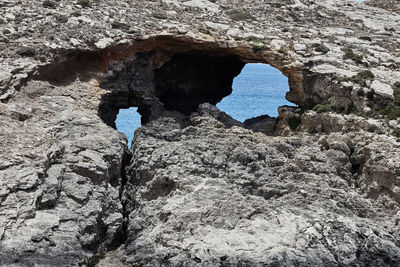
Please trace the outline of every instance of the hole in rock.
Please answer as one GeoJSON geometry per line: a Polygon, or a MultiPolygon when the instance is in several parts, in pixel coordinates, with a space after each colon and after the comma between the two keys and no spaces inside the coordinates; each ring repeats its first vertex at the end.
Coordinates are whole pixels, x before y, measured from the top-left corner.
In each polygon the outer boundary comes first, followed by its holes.
{"type": "Polygon", "coordinates": [[[216,52],[194,51],[177,54],[168,62],[154,72],[156,94],[159,99],[167,110],[176,110],[184,114],[188,115],[192,112],[196,111],[199,105],[206,102],[215,105],[224,97],[230,94],[232,90],[232,82],[234,77],[238,75],[245,64],[237,56],[233,55],[220,54],[216,52]]]}
{"type": "MultiPolygon", "coordinates": [[[[260,64],[246,63],[247,59],[228,51],[218,50],[192,50],[162,57],[152,52],[137,54],[134,60],[101,84],[101,87],[109,92],[103,96],[99,111],[100,118],[110,126],[124,133],[128,138],[130,147],[135,129],[140,126],[139,118],[143,124],[163,116],[175,116],[184,122],[186,116],[198,111],[199,104],[207,103],[217,106],[238,121],[233,120],[228,116],[223,115],[219,119],[228,127],[235,125],[273,135],[277,124],[277,110],[279,106],[290,105],[291,103],[285,100],[285,95],[289,90],[288,79],[278,70],[266,64],[260,64]]],[[[207,105],[203,106],[208,113],[207,105]]]]}
{"type": "Polygon", "coordinates": [[[120,109],[116,119],[115,123],[117,130],[124,133],[128,139],[128,147],[130,148],[133,137],[134,137],[134,133],[137,128],[141,126],[141,115],[137,112],[138,108],[134,107],[130,107],[132,108],[124,109],[120,109]]]}
{"type": "Polygon", "coordinates": [[[281,106],[288,105],[293,106],[293,104],[285,99],[285,94],[290,91],[289,87],[288,78],[282,74],[279,70],[267,64],[255,63],[250,63],[245,65],[240,74],[234,79],[232,88],[233,89],[232,93],[217,104],[217,107],[238,121],[243,122],[248,119],[264,115],[274,117],[278,117],[278,107],[281,106]]]}

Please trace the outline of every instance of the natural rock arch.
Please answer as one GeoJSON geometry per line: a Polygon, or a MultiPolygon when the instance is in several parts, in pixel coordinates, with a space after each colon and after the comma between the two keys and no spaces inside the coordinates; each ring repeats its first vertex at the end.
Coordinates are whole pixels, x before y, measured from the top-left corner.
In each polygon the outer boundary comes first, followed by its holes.
{"type": "Polygon", "coordinates": [[[73,1],[48,1],[42,5],[32,1],[3,1],[0,7],[6,14],[0,23],[9,33],[0,34],[1,59],[0,88],[1,149],[0,172],[1,181],[0,260],[2,264],[41,265],[94,265],[107,249],[112,249],[123,243],[121,255],[111,254],[112,259],[121,258],[130,264],[211,265],[383,265],[400,263],[398,224],[399,190],[399,143],[394,136],[398,123],[370,118],[394,96],[391,88],[399,79],[399,28],[397,15],[348,0],[246,1],[239,0],[195,1],[161,1],[111,1],[85,1],[85,8],[73,1]],[[318,103],[336,111],[352,107],[370,117],[305,110],[303,114],[286,107],[281,108],[282,118],[301,117],[302,121],[291,120],[298,132],[288,131],[289,137],[271,137],[238,127],[223,127],[229,125],[217,111],[205,106],[193,119],[181,112],[166,109],[156,92],[154,72],[169,63],[175,55],[199,51],[214,56],[233,56],[244,62],[270,63],[289,77],[291,90],[287,98],[306,109],[318,103]],[[149,122],[138,135],[137,146],[128,151],[124,137],[111,127],[119,108],[138,105],[145,121],[149,122]],[[238,253],[225,253],[219,242],[238,244],[230,231],[236,226],[254,235],[248,235],[248,244],[253,244],[254,251],[240,245],[238,253]],[[205,233],[188,222],[188,216],[210,229],[219,228],[219,232],[209,231],[215,249],[221,252],[210,256],[208,244],[201,244],[205,233]],[[182,231],[189,239],[197,242],[197,248],[177,246],[182,239],[182,231]],[[281,244],[280,232],[290,239],[281,244]],[[260,253],[259,248],[271,244],[270,240],[277,241],[260,253]],[[187,199],[195,211],[187,212],[187,199]],[[259,233],[260,228],[273,230],[259,233]],[[289,236],[286,225],[292,225],[289,236]]]}
{"type": "MultiPolygon", "coordinates": [[[[200,41],[195,39],[163,36],[157,36],[130,44],[115,45],[100,50],[87,52],[83,51],[74,52],[62,60],[42,67],[30,77],[34,79],[45,80],[55,84],[70,84],[78,77],[82,81],[97,80],[101,88],[105,89],[99,109],[99,114],[108,125],[115,127],[114,123],[116,115],[119,109],[134,106],[139,108],[138,112],[142,115],[142,124],[159,116],[164,112],[179,111],[184,114],[192,113],[200,103],[205,102],[216,103],[223,97],[230,93],[231,80],[239,73],[241,68],[247,63],[263,63],[268,64],[280,70],[289,80],[290,90],[285,98],[303,108],[310,108],[319,103],[326,103],[337,110],[362,109],[365,104],[352,94],[352,88],[344,86],[330,74],[315,73],[310,70],[316,65],[312,62],[300,66],[294,65],[288,55],[276,51],[243,47],[223,48],[216,43],[200,41]],[[180,101],[173,103],[171,97],[178,97],[186,102],[183,107],[180,101]],[[190,104],[187,98],[193,97],[193,93],[198,97],[198,101],[190,104]],[[219,92],[211,90],[214,86],[219,86],[219,92]],[[175,88],[171,87],[179,80],[180,85],[175,88]],[[211,71],[214,66],[216,71],[211,71]],[[176,77],[166,77],[172,75],[176,77]],[[203,77],[198,75],[202,73],[203,77]]],[[[382,107],[388,100],[384,98],[381,102],[375,101],[375,109],[382,107]]]]}
{"type": "MultiPolygon", "coordinates": [[[[237,76],[246,63],[266,63],[278,68],[289,77],[290,91],[287,95],[287,99],[304,107],[310,107],[314,105],[312,98],[304,89],[302,70],[288,69],[284,65],[285,58],[280,56],[273,57],[260,51],[241,48],[222,48],[212,43],[199,43],[195,41],[158,37],[156,38],[142,41],[134,48],[129,48],[134,55],[120,59],[122,66],[110,76],[102,80],[100,86],[108,92],[103,97],[99,111],[100,115],[106,123],[113,127],[116,114],[120,108],[127,108],[132,106],[139,107],[138,111],[142,116],[142,123],[148,122],[165,113],[174,113],[178,116],[187,115],[196,111],[200,103],[207,103],[215,104],[231,93],[233,78],[237,76]]],[[[319,99],[318,94],[313,99],[319,99]]]]}

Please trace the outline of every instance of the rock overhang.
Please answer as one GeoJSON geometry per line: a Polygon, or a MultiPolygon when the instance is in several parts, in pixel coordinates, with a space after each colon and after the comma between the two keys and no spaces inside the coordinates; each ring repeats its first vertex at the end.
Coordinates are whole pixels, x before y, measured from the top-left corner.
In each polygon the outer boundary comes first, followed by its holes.
{"type": "MultiPolygon", "coordinates": [[[[364,12],[364,18],[373,13],[372,9],[356,3],[343,4],[343,22],[347,22],[353,28],[338,27],[327,20],[339,11],[333,12],[330,8],[338,4],[330,1],[324,4],[317,2],[311,7],[299,2],[289,1],[281,4],[271,3],[263,6],[258,3],[246,3],[244,8],[230,11],[231,5],[224,2],[216,5],[224,7],[227,11],[218,10],[222,18],[220,22],[214,21],[205,7],[197,7],[199,12],[205,14],[197,23],[187,16],[172,21],[168,14],[167,19],[156,19],[151,22],[151,27],[138,20],[143,27],[140,33],[133,33],[117,27],[111,27],[120,35],[111,38],[102,32],[92,38],[97,41],[86,40],[72,48],[65,43],[58,49],[41,48],[43,54],[50,54],[47,59],[52,58],[51,54],[61,56],[71,66],[71,57],[78,57],[85,67],[89,67],[93,71],[101,72],[106,76],[116,70],[108,67],[110,60],[115,61],[116,65],[122,60],[130,58],[138,51],[145,51],[161,49],[164,57],[166,50],[171,54],[193,49],[216,49],[231,50],[245,61],[249,62],[253,61],[267,63],[281,70],[290,80],[292,91],[288,96],[292,102],[296,100],[303,106],[311,106],[318,103],[327,102],[334,107],[342,109],[347,106],[355,105],[359,111],[365,109],[366,104],[352,96],[349,87],[334,79],[342,76],[350,78],[363,70],[364,66],[356,63],[350,59],[341,61],[344,52],[339,48],[353,49],[355,56],[362,52],[365,56],[363,62],[370,65],[379,81],[391,86],[400,74],[386,65],[391,60],[396,64],[396,58],[390,57],[391,49],[380,46],[381,32],[365,31],[361,21],[354,20],[347,10],[357,8],[364,12]],[[318,15],[327,23],[323,30],[315,32],[313,28],[307,29],[298,25],[287,28],[289,20],[281,20],[275,12],[279,11],[292,14],[292,18],[302,22],[305,14],[312,17],[318,15]],[[267,10],[272,12],[268,20],[272,24],[267,27],[253,27],[258,24],[265,25],[257,17],[236,17],[251,12],[262,16],[260,10],[267,10]],[[314,82],[304,84],[303,80],[312,80],[322,76],[331,76],[314,87],[314,82]],[[345,95],[342,102],[333,101],[328,97],[336,92],[331,91],[340,91],[340,95],[345,95]],[[183,28],[190,22],[192,27],[185,30],[175,31],[173,26],[179,21],[183,28]],[[376,61],[374,54],[387,58],[388,62],[376,61]],[[98,59],[87,61],[86,57],[96,56],[98,59]],[[353,40],[355,36],[360,38],[358,43],[353,40]],[[317,5],[320,10],[314,15],[317,5]],[[293,16],[297,11],[301,16],[293,16]],[[369,35],[377,35],[376,40],[369,35]],[[96,61],[95,66],[88,66],[96,61]],[[382,73],[382,65],[386,71],[382,73]],[[281,33],[275,30],[282,29],[281,33]]],[[[21,73],[12,78],[20,81],[12,81],[18,88],[18,84],[25,81],[24,75],[29,76],[32,71],[27,68],[21,73]]],[[[160,7],[180,10],[181,2],[163,2],[160,7]]],[[[157,9],[159,4],[155,3],[142,3],[126,8],[135,10],[145,6],[157,9]]],[[[15,92],[15,88],[6,89],[7,85],[1,91],[5,91],[2,98],[9,98],[15,92]]],[[[395,43],[394,39],[384,37],[386,42],[395,43]]],[[[354,91],[364,86],[354,83],[354,91]]],[[[396,36],[397,32],[395,27],[394,31],[388,30],[390,34],[396,36]]],[[[91,7],[94,13],[98,12],[96,4],[91,7]]],[[[60,74],[52,73],[52,79],[60,74]]],[[[11,72],[20,73],[20,68],[11,72]]],[[[194,10],[183,8],[189,13],[194,10]]],[[[56,26],[62,28],[66,25],[60,24],[56,26]]],[[[83,67],[75,63],[75,68],[83,67]]],[[[161,58],[158,64],[164,64],[161,58]]],[[[27,62],[33,59],[24,58],[27,62]]],[[[61,68],[58,72],[66,72],[61,68]]],[[[95,26],[83,25],[90,28],[95,26]]],[[[382,18],[385,22],[389,18],[382,18]]],[[[75,36],[78,31],[70,35],[75,36]]]]}
{"type": "MultiPolygon", "coordinates": [[[[159,98],[167,110],[177,110],[188,115],[196,110],[198,105],[204,102],[215,104],[231,92],[232,79],[238,75],[244,64],[250,62],[269,63],[268,56],[258,51],[254,51],[245,46],[241,47],[227,48],[217,42],[205,42],[201,40],[189,38],[185,36],[181,37],[171,36],[156,36],[151,38],[117,45],[95,51],[78,51],[71,54],[59,61],[43,66],[31,74],[30,79],[46,81],[56,86],[68,85],[76,81],[87,82],[105,90],[99,91],[100,95],[104,95],[104,99],[118,99],[119,103],[114,102],[112,109],[127,108],[131,106],[139,106],[139,112],[143,112],[145,123],[149,120],[149,104],[144,103],[152,97],[159,98]],[[183,70],[188,72],[180,77],[181,81],[176,80],[173,84],[191,84],[198,88],[188,92],[181,91],[182,95],[171,87],[172,73],[180,74],[183,70]],[[179,107],[174,108],[169,102],[174,98],[181,98],[180,103],[189,102],[192,94],[192,99],[199,98],[194,105],[188,105],[189,108],[179,107]],[[128,84],[140,73],[143,82],[140,86],[138,81],[128,84]],[[120,94],[120,96],[110,96],[113,94],[120,94]],[[192,77],[184,77],[191,73],[192,77]],[[138,94],[144,95],[139,99],[138,94]],[[169,99],[168,94],[173,94],[169,99]],[[214,97],[212,92],[216,92],[214,97]]],[[[113,119],[107,119],[107,123],[112,124],[113,119]]]]}
{"type": "Polygon", "coordinates": [[[282,46],[267,46],[267,40],[254,36],[249,37],[246,42],[240,42],[232,45],[214,40],[204,39],[188,34],[179,35],[169,34],[157,34],[134,40],[117,42],[101,49],[72,52],[60,60],[40,67],[29,73],[23,82],[31,79],[45,81],[57,86],[64,86],[77,81],[89,84],[100,90],[95,90],[95,97],[101,99],[98,108],[100,115],[107,124],[115,128],[114,122],[119,108],[139,107],[138,111],[142,116],[142,124],[154,119],[166,112],[177,112],[187,116],[196,110],[199,104],[207,102],[215,104],[231,92],[232,80],[245,63],[267,63],[277,68],[289,78],[290,91],[286,94],[287,99],[304,109],[309,109],[318,104],[328,105],[333,109],[346,112],[354,110],[373,112],[383,107],[393,99],[393,92],[388,84],[380,82],[372,72],[372,78],[367,77],[368,80],[361,80],[357,77],[366,71],[361,71],[355,75],[348,77],[334,74],[338,67],[331,68],[326,72],[327,63],[322,60],[301,62],[296,60],[290,49],[282,51],[282,46]],[[201,72],[199,67],[207,62],[211,66],[218,66],[214,78],[214,84],[204,82],[215,70],[210,72],[207,67],[203,67],[204,77],[197,76],[197,81],[191,81],[187,74],[201,72]],[[179,77],[171,78],[171,73],[182,73],[182,69],[188,73],[179,77]],[[225,70],[230,69],[234,70],[227,76],[225,70]],[[384,95],[379,88],[387,88],[384,95]],[[183,88],[190,84],[191,89],[183,88]],[[191,60],[197,64],[188,64],[191,60]],[[236,71],[232,68],[237,64],[236,71]],[[358,93],[365,90],[365,94],[358,93]],[[190,104],[193,99],[198,100],[190,104]],[[220,62],[225,60],[225,65],[220,62]]]}

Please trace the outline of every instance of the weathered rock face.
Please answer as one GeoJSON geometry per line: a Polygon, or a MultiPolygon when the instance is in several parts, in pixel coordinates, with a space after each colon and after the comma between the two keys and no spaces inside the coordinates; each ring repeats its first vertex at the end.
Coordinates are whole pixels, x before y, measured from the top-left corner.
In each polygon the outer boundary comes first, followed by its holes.
{"type": "Polygon", "coordinates": [[[78,94],[80,86],[75,84],[74,96],[69,95],[68,91],[56,92],[46,83],[33,82],[29,84],[30,97],[24,100],[19,98],[15,103],[1,104],[1,137],[2,155],[0,171],[1,192],[0,225],[1,240],[0,263],[7,265],[13,263],[24,265],[40,264],[47,265],[62,265],[89,264],[94,258],[94,252],[105,246],[112,246],[122,232],[122,207],[119,197],[121,178],[121,169],[127,140],[119,133],[104,124],[98,116],[79,106],[85,104],[86,87],[78,94]],[[34,96],[35,93],[42,92],[50,89],[54,94],[34,96]],[[78,102],[74,97],[83,100],[78,102]]]}
{"type": "Polygon", "coordinates": [[[400,2],[397,0],[371,0],[366,3],[372,6],[386,9],[390,11],[399,12],[400,12],[400,2]]]}
{"type": "Polygon", "coordinates": [[[400,81],[400,15],[351,1],[224,1],[182,0],[141,1],[77,1],[36,2],[7,0],[1,2],[0,37],[0,265],[86,265],[148,265],[155,266],[316,265],[395,266],[400,264],[399,205],[400,167],[399,136],[400,120],[395,118],[398,99],[395,82],[400,81]],[[289,77],[290,89],[287,98],[300,107],[280,107],[278,119],[264,117],[239,123],[212,105],[230,93],[232,80],[247,62],[269,63],[289,77]],[[115,119],[119,109],[137,106],[144,125],[136,133],[132,149],[128,150],[125,137],[115,129],[115,119]],[[384,107],[394,107],[387,112],[392,120],[381,117],[368,118],[384,107]],[[307,110],[316,104],[324,104],[315,111],[307,110]],[[326,112],[332,110],[362,115],[326,112]]]}
{"type": "MultiPolygon", "coordinates": [[[[287,138],[277,137],[273,138],[238,127],[227,129],[212,116],[193,117],[191,126],[183,128],[173,119],[159,119],[142,128],[132,149],[133,156],[128,167],[127,182],[124,193],[129,220],[126,246],[119,252],[122,259],[129,264],[173,266],[195,266],[199,265],[228,266],[247,265],[252,266],[265,265],[269,266],[288,265],[305,266],[338,265],[397,265],[400,259],[398,216],[397,212],[363,195],[365,179],[363,175],[369,175],[370,170],[360,170],[361,178],[354,174],[351,162],[354,147],[359,155],[358,139],[364,139],[353,134],[334,134],[326,136],[306,136],[287,138]]],[[[382,137],[373,144],[390,143],[388,150],[398,154],[399,145],[382,137]]]]}

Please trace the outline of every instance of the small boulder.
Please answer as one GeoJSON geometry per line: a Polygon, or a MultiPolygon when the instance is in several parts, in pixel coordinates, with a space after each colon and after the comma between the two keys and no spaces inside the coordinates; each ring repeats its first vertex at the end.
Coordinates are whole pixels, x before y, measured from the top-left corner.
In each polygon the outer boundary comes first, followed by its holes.
{"type": "Polygon", "coordinates": [[[246,120],[244,123],[245,128],[248,129],[252,130],[255,132],[260,132],[269,135],[273,135],[275,130],[277,126],[277,118],[271,117],[267,115],[264,115],[256,117],[246,120]]]}

